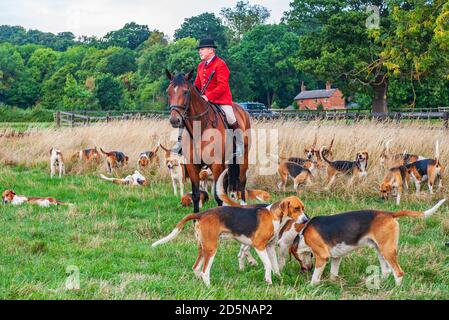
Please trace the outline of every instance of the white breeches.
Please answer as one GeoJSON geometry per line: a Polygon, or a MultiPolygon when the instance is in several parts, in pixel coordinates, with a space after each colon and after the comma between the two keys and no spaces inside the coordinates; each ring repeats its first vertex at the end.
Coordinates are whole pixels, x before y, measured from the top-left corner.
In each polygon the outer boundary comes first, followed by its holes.
{"type": "Polygon", "coordinates": [[[233,107],[229,105],[220,105],[220,108],[225,112],[226,118],[227,121],[229,125],[231,125],[235,123],[237,121],[234,112],[233,107]]]}

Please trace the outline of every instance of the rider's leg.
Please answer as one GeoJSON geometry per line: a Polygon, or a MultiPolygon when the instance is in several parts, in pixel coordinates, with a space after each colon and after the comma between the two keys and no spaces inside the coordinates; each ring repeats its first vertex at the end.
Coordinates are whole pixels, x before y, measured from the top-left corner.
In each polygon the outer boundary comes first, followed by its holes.
{"type": "Polygon", "coordinates": [[[231,129],[233,129],[236,140],[236,150],[235,154],[238,158],[239,157],[243,155],[244,148],[243,131],[241,130],[236,131],[234,130],[239,129],[239,125],[235,116],[234,111],[232,106],[228,105],[222,105],[220,106],[225,113],[226,117],[226,119],[231,129]]]}
{"type": "Polygon", "coordinates": [[[181,153],[182,143],[182,138],[183,128],[179,128],[178,135],[178,140],[174,147],[170,150],[174,153],[179,154],[181,153]]]}

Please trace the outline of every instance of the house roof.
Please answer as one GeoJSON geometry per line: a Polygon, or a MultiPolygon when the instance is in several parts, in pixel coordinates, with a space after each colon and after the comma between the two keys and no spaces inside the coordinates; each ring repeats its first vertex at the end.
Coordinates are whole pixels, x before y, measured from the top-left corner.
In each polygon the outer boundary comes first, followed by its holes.
{"type": "Polygon", "coordinates": [[[309,99],[324,98],[328,98],[332,96],[337,89],[333,89],[325,90],[327,89],[323,89],[319,90],[311,90],[303,91],[297,95],[293,100],[309,99]]]}

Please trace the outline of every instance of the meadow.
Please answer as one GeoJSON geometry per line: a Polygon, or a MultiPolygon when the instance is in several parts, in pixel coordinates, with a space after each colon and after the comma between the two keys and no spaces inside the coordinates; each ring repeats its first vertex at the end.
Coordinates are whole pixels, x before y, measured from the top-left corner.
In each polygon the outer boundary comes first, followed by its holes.
{"type": "MultiPolygon", "coordinates": [[[[165,120],[147,120],[103,124],[74,128],[38,128],[22,138],[0,138],[0,185],[2,190],[13,189],[19,194],[34,196],[52,196],[62,201],[73,203],[74,207],[41,208],[30,205],[15,207],[9,205],[0,207],[0,299],[449,299],[449,248],[443,245],[449,240],[449,207],[445,204],[433,217],[425,219],[400,218],[401,233],[399,249],[399,262],[405,273],[402,285],[395,288],[393,277],[380,281],[379,286],[369,286],[379,264],[374,249],[365,248],[343,258],[338,281],[329,281],[329,265],[319,286],[310,286],[311,273],[301,272],[297,262],[290,259],[280,277],[273,277],[273,286],[264,283],[262,264],[239,272],[237,258],[239,246],[235,241],[221,241],[211,272],[211,287],[207,289],[191,270],[198,250],[190,223],[174,241],[153,249],[151,243],[168,234],[182,217],[191,212],[191,208],[182,208],[179,198],[174,197],[167,169],[155,166],[143,174],[150,179],[149,187],[137,188],[115,185],[99,179],[99,173],[105,173],[105,165],[87,167],[71,159],[71,155],[80,148],[99,146],[106,150],[121,150],[130,156],[130,164],[117,172],[118,177],[133,172],[139,152],[153,148],[158,141],[169,146],[176,133],[165,120]],[[67,161],[67,175],[61,179],[50,179],[48,165],[50,146],[60,147],[67,161]],[[79,290],[69,290],[65,284],[75,275],[79,280],[79,290]]],[[[271,122],[254,122],[254,127],[260,129],[279,128],[279,155],[303,155],[304,147],[309,146],[318,131],[318,145],[328,144],[335,135],[334,159],[353,159],[358,150],[368,150],[370,156],[367,179],[350,186],[342,178],[329,191],[325,191],[323,178],[317,173],[313,186],[301,189],[298,195],[305,204],[309,216],[334,214],[340,212],[368,208],[396,211],[400,209],[425,210],[448,194],[448,169],[444,174],[443,189],[431,195],[426,190],[417,195],[405,194],[399,207],[391,200],[386,202],[380,199],[378,185],[385,171],[379,165],[379,157],[386,140],[393,138],[392,149],[399,152],[406,151],[433,157],[436,138],[440,141],[442,163],[449,164],[449,134],[437,125],[373,123],[360,123],[351,125],[313,122],[307,124],[287,121],[271,122]]],[[[290,183],[286,193],[276,191],[277,175],[258,176],[258,165],[253,165],[249,174],[249,186],[268,190],[276,201],[294,193],[290,183]]],[[[215,202],[209,202],[206,207],[215,207],[215,202]]]]}

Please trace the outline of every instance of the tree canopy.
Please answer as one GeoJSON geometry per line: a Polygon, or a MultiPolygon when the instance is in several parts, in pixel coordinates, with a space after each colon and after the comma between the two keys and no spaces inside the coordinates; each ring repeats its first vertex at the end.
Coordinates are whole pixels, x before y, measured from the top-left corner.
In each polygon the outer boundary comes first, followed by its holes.
{"type": "Polygon", "coordinates": [[[227,63],[231,72],[230,82],[234,101],[259,101],[271,106],[288,107],[300,90],[302,80],[309,89],[323,89],[327,80],[342,90],[347,101],[355,102],[364,107],[383,112],[396,107],[416,107],[424,108],[449,106],[449,2],[442,0],[292,0],[280,23],[266,24],[271,13],[268,8],[239,0],[234,7],[221,8],[219,16],[207,12],[185,19],[175,32],[173,41],[162,32],[134,22],[127,23],[120,29],[109,32],[104,37],[82,36],[77,38],[70,32],[52,33],[26,29],[20,26],[0,25],[0,104],[25,108],[37,106],[49,109],[82,110],[141,109],[165,109],[167,101],[166,90],[168,83],[164,72],[166,68],[176,73],[196,70],[199,60],[197,48],[198,40],[204,37],[214,38],[219,47],[217,52],[227,63]]]}

